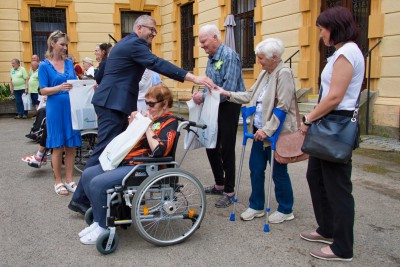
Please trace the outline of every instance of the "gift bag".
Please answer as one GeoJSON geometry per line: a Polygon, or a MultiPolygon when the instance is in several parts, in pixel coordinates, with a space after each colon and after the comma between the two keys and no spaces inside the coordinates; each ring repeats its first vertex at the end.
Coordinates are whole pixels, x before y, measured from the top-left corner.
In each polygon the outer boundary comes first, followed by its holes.
{"type": "Polygon", "coordinates": [[[220,93],[215,91],[211,91],[211,93],[207,90],[206,96],[204,101],[203,106],[199,120],[199,123],[207,125],[206,129],[198,129],[199,139],[200,143],[207,148],[215,148],[216,146],[218,130],[218,113],[220,101],[220,93]]]}
{"type": "MultiPolygon", "coordinates": [[[[195,127],[190,127],[191,131],[186,131],[184,142],[184,149],[192,150],[195,149],[199,148],[204,147],[200,142],[197,136],[198,134],[199,128],[195,127]]],[[[198,122],[200,117],[203,104],[198,105],[194,103],[194,102],[192,98],[191,100],[186,102],[188,106],[189,110],[189,121],[191,121],[198,122]]]]}
{"type": "Polygon", "coordinates": [[[37,110],[38,110],[45,107],[46,106],[47,96],[38,95],[38,98],[39,104],[37,108],[37,110]]]}
{"type": "Polygon", "coordinates": [[[72,84],[73,88],[69,91],[71,110],[72,126],[74,130],[78,130],[89,129],[97,128],[97,117],[95,112],[94,107],[91,103],[94,92],[93,86],[97,83],[93,80],[68,80],[67,82],[72,84]]]}
{"type": "Polygon", "coordinates": [[[137,113],[133,121],[131,122],[126,130],[114,138],[106,147],[103,151],[99,158],[100,163],[104,171],[107,171],[115,169],[136,144],[144,134],[151,123],[151,121],[148,117],[144,117],[141,113],[137,113]]]}
{"type": "Polygon", "coordinates": [[[34,109],[32,103],[31,96],[32,95],[23,93],[22,95],[22,99],[24,107],[24,110],[27,111],[32,110],[34,109]]]}

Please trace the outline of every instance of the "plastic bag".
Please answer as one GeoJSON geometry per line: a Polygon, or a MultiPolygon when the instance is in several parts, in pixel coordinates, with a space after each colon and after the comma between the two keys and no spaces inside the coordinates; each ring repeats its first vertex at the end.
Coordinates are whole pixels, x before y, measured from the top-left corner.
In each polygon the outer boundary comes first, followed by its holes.
{"type": "Polygon", "coordinates": [[[150,124],[151,124],[151,120],[138,112],[135,117],[126,130],[114,138],[106,147],[103,151],[99,158],[99,160],[103,170],[106,171],[112,170],[118,167],[118,166],[125,157],[137,143],[146,131],[150,124]]]}
{"type": "MultiPolygon", "coordinates": [[[[205,146],[200,143],[195,133],[199,134],[198,133],[200,128],[194,127],[190,127],[192,131],[186,131],[184,142],[184,149],[192,150],[195,149],[200,148],[205,146]]],[[[189,110],[189,121],[191,121],[198,122],[200,117],[203,105],[203,104],[198,105],[194,103],[193,99],[190,99],[192,100],[186,102],[188,106],[189,110]]]]}
{"type": "Polygon", "coordinates": [[[28,94],[23,93],[22,95],[22,99],[24,107],[24,109],[25,111],[32,110],[34,109],[32,103],[31,96],[28,92],[28,94]]]}
{"type": "Polygon", "coordinates": [[[67,82],[72,84],[73,88],[69,92],[71,108],[72,127],[75,130],[92,129],[97,128],[97,116],[95,112],[94,107],[91,102],[94,92],[93,86],[97,83],[93,80],[68,80],[67,82]]]}
{"type": "Polygon", "coordinates": [[[207,124],[207,129],[198,129],[199,139],[200,143],[207,148],[215,148],[216,146],[218,131],[218,115],[220,100],[220,93],[215,91],[211,91],[211,94],[207,89],[206,95],[200,117],[198,122],[202,124],[207,124]]]}

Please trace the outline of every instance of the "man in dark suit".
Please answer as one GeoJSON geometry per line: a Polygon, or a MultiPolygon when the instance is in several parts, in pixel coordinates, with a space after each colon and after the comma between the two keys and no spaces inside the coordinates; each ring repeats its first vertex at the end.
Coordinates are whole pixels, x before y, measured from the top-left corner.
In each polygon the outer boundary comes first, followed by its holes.
{"type": "MultiPolygon", "coordinates": [[[[86,167],[94,166],[99,163],[98,159],[102,152],[110,141],[116,136],[122,132],[126,126],[127,116],[133,111],[137,110],[137,102],[139,87],[139,82],[146,68],[175,80],[182,82],[186,80],[197,84],[204,85],[211,88],[215,86],[211,79],[207,77],[196,76],[152,54],[149,47],[153,39],[157,34],[156,27],[156,21],[151,17],[147,15],[143,15],[136,19],[133,28],[133,33],[125,37],[113,47],[107,61],[103,78],[99,86],[96,90],[92,100],[98,119],[98,139],[93,153],[87,163],[86,167]]],[[[88,208],[90,203],[84,193],[82,186],[79,184],[68,207],[72,210],[82,213],[88,208]]]]}

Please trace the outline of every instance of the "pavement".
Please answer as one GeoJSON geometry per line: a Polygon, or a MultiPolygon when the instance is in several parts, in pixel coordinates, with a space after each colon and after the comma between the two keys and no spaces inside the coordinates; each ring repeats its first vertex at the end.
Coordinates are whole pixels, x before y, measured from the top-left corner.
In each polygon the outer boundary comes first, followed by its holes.
{"type": "Polygon", "coordinates": [[[368,149],[386,151],[391,151],[400,152],[400,141],[396,139],[392,138],[383,137],[374,135],[363,135],[365,136],[361,136],[362,143],[360,144],[361,148],[368,149]]]}
{"type": "MultiPolygon", "coordinates": [[[[72,196],[62,197],[56,195],[53,188],[54,182],[50,164],[38,169],[31,168],[21,161],[20,158],[36,151],[38,145],[25,138],[34,120],[16,120],[9,118],[0,118],[0,160],[1,164],[0,179],[0,252],[1,266],[122,266],[130,265],[149,266],[359,266],[400,266],[400,153],[394,151],[370,150],[362,147],[369,142],[377,142],[383,147],[387,140],[366,140],[353,156],[353,192],[356,205],[354,257],[351,263],[329,262],[312,258],[309,254],[310,250],[321,245],[302,240],[299,236],[300,231],[315,229],[316,225],[308,187],[305,177],[307,161],[288,165],[293,186],[295,199],[294,210],[295,220],[276,225],[270,224],[271,233],[263,233],[264,217],[248,222],[239,221],[230,222],[229,217],[232,209],[219,209],[214,207],[216,196],[207,196],[207,211],[200,228],[182,244],[166,247],[157,247],[143,240],[131,226],[128,230],[117,229],[121,241],[115,253],[105,256],[100,254],[94,246],[80,244],[77,233],[86,226],[82,217],[66,208],[72,196]]],[[[181,167],[196,176],[205,186],[213,183],[212,174],[204,149],[196,149],[188,153],[181,167]]],[[[248,141],[244,156],[244,162],[237,207],[237,216],[247,208],[250,186],[248,164],[251,142],[248,141]]],[[[242,132],[238,131],[236,147],[238,168],[241,150],[242,132]]],[[[178,160],[183,154],[183,141],[178,146],[178,160]]],[[[271,195],[271,211],[276,210],[275,196],[271,195]]],[[[393,140],[387,146],[394,149],[399,141],[393,140]]],[[[80,173],[75,173],[74,178],[78,181],[80,173]]],[[[378,148],[378,144],[372,144],[372,148],[378,148]]]]}

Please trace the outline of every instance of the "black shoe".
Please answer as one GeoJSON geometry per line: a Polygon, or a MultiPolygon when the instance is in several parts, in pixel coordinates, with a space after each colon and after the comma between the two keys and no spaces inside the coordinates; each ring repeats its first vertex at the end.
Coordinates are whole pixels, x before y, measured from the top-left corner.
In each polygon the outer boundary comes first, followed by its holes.
{"type": "Polygon", "coordinates": [[[88,210],[90,206],[85,204],[82,204],[71,200],[68,206],[69,209],[73,211],[77,212],[83,215],[85,215],[86,211],[88,210]]]}

